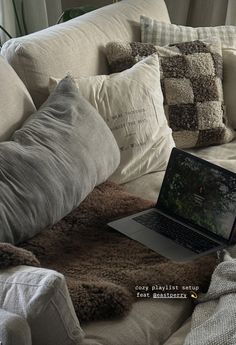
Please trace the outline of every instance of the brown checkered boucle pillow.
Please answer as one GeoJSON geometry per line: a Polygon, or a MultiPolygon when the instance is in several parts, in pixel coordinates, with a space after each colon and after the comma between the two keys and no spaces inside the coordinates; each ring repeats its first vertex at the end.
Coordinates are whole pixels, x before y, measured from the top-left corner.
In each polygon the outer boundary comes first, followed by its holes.
{"type": "Polygon", "coordinates": [[[130,43],[116,42],[110,42],[106,48],[106,52],[111,71],[112,73],[119,72],[132,66],[140,60],[151,54],[157,53],[160,60],[162,90],[164,97],[164,105],[165,111],[169,124],[172,129],[175,142],[177,147],[184,148],[206,146],[225,143],[230,141],[234,138],[235,132],[230,128],[226,124],[224,113],[222,78],[223,65],[220,42],[215,40],[206,42],[196,41],[176,44],[166,47],[161,47],[146,43],[134,42],[130,43]]]}

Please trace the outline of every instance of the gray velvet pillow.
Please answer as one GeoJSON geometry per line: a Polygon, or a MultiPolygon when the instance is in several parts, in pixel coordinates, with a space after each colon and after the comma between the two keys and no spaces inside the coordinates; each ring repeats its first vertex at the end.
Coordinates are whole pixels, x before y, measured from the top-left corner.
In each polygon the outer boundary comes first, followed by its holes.
{"type": "Polygon", "coordinates": [[[74,82],[70,77],[66,77],[60,83],[40,109],[27,120],[21,129],[16,131],[9,142],[0,143],[0,241],[14,243],[19,243],[33,236],[40,231],[58,221],[80,204],[83,199],[90,193],[95,186],[103,182],[112,174],[119,164],[120,156],[116,142],[111,132],[99,114],[80,94],[74,82]]]}

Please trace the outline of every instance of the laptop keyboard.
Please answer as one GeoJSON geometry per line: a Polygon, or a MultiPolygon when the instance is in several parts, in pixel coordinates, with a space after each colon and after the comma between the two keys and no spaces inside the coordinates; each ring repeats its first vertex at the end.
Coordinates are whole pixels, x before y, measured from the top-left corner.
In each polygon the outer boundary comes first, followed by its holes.
{"type": "Polygon", "coordinates": [[[207,238],[188,228],[183,225],[176,222],[166,217],[159,213],[154,211],[147,212],[149,213],[138,216],[132,219],[134,220],[143,225],[144,225],[154,231],[163,235],[167,237],[186,248],[190,249],[196,253],[199,253],[207,251],[215,247],[219,246],[219,244],[207,238]]]}

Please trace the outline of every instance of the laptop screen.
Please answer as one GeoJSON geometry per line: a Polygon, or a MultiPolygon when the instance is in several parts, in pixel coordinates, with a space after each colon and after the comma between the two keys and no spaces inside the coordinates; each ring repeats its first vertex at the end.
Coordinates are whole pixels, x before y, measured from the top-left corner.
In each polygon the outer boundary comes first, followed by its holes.
{"type": "Polygon", "coordinates": [[[229,172],[222,168],[177,149],[173,149],[157,203],[158,208],[162,209],[169,215],[176,216],[193,224],[195,224],[227,240],[230,238],[231,232],[233,227],[236,214],[236,174],[229,172]]]}

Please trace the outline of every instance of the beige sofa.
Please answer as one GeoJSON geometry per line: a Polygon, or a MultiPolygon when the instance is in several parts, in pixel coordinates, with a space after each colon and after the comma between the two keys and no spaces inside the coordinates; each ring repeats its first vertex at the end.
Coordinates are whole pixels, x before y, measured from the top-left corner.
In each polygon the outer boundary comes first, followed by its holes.
{"type": "MultiPolygon", "coordinates": [[[[125,0],[119,3],[108,6],[68,22],[55,26],[34,34],[9,41],[5,44],[2,50],[3,54],[25,84],[38,108],[45,101],[49,93],[48,88],[49,77],[62,78],[69,72],[75,76],[86,76],[108,73],[108,67],[104,51],[104,47],[107,42],[115,40],[136,41],[140,40],[139,18],[141,14],[154,17],[162,21],[170,22],[164,0],[125,0]]],[[[182,344],[189,326],[189,322],[181,328],[183,324],[191,315],[193,308],[190,301],[162,300],[136,302],[128,316],[120,320],[100,321],[82,325],[85,335],[83,344],[88,345],[159,345],[163,344],[167,345],[182,344]]],[[[195,150],[196,154],[215,163],[222,165],[236,172],[236,141],[224,145],[195,150]]],[[[156,200],[163,177],[164,171],[145,175],[124,185],[128,191],[149,199],[156,200]]],[[[40,343],[44,345],[52,344],[49,342],[40,343]]],[[[55,328],[50,332],[58,332],[55,328]]],[[[40,332],[36,335],[40,338],[40,332]]]]}

